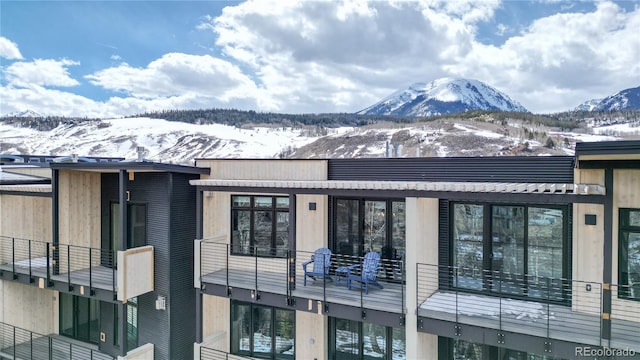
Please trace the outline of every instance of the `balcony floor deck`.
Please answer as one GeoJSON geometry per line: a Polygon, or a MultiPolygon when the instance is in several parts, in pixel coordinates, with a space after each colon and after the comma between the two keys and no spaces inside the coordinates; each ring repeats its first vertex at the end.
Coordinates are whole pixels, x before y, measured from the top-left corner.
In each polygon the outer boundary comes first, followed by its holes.
{"type": "MultiPolygon", "coordinates": [[[[296,297],[317,300],[324,300],[323,292],[326,288],[326,301],[334,303],[359,307],[362,301],[365,308],[399,314],[403,314],[403,288],[402,284],[381,281],[382,289],[369,285],[369,295],[355,288],[350,290],[343,285],[337,285],[332,281],[327,280],[325,285],[321,279],[315,281],[309,278],[307,280],[307,286],[303,286],[304,274],[296,273],[296,287],[291,294],[296,297]]],[[[264,292],[287,295],[287,274],[283,273],[258,271],[257,290],[264,292]]],[[[247,289],[256,289],[256,272],[244,270],[229,269],[229,286],[247,289]]],[[[224,269],[202,276],[202,282],[223,285],[227,285],[227,271],[224,269]]]]}
{"type": "Polygon", "coordinates": [[[78,341],[70,339],[63,339],[58,335],[54,334],[49,336],[41,336],[18,344],[14,346],[5,347],[0,349],[0,359],[13,359],[17,360],[38,359],[67,360],[72,359],[95,360],[113,360],[114,357],[100,352],[96,345],[83,343],[79,347],[73,344],[78,341]]]}
{"type": "MultiPolygon", "coordinates": [[[[92,267],[71,271],[70,275],[63,273],[56,275],[51,275],[52,280],[64,283],[69,283],[69,278],[72,285],[91,287],[109,291],[114,291],[114,287],[117,286],[116,276],[115,272],[112,268],[103,266],[96,266],[92,267]]],[[[33,261],[39,259],[32,259],[31,275],[36,277],[47,278],[46,266],[35,266],[40,265],[41,261],[33,261]]],[[[15,273],[29,276],[29,267],[27,261],[27,266],[15,265],[15,273]]],[[[10,263],[0,264],[0,271],[10,272],[14,272],[14,266],[10,263]]]]}
{"type": "MultiPolygon", "coordinates": [[[[599,313],[589,312],[573,311],[571,307],[554,304],[547,304],[539,302],[500,298],[491,296],[438,291],[432,295],[422,303],[418,311],[420,317],[442,320],[487,328],[531,335],[598,346],[607,346],[606,341],[600,339],[601,322],[599,313]]],[[[634,337],[640,327],[640,323],[634,323],[629,321],[615,320],[612,337],[611,347],[633,349],[640,352],[640,345],[634,337]],[[629,327],[637,329],[632,333],[616,332],[616,329],[628,329],[629,327]]]]}

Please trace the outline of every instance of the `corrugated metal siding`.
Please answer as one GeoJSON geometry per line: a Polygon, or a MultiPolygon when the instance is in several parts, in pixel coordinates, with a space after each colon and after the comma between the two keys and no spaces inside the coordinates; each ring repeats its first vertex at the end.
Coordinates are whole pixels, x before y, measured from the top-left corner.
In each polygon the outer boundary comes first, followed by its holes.
{"type": "Polygon", "coordinates": [[[194,263],[193,244],[196,234],[196,211],[195,207],[196,199],[196,188],[188,184],[189,180],[200,178],[195,175],[173,173],[171,182],[170,247],[170,260],[171,258],[169,305],[171,317],[170,332],[171,345],[170,354],[170,359],[193,359],[193,345],[195,341],[195,319],[196,315],[195,292],[193,285],[193,267],[194,263]]]}
{"type": "Polygon", "coordinates": [[[472,182],[521,182],[544,183],[573,183],[574,157],[555,156],[553,157],[486,157],[464,158],[374,158],[352,159],[330,159],[328,164],[329,180],[429,181],[472,182]]]}
{"type": "Polygon", "coordinates": [[[438,247],[438,260],[439,272],[438,270],[439,278],[439,286],[441,289],[445,289],[449,288],[448,276],[440,276],[441,271],[446,271],[447,267],[452,265],[450,262],[450,232],[449,201],[442,199],[439,202],[439,224],[438,247]]]}
{"type": "Polygon", "coordinates": [[[617,154],[635,154],[640,153],[640,141],[636,140],[631,141],[615,141],[593,142],[582,142],[576,143],[575,152],[576,156],[585,155],[594,155],[617,154]]]}
{"type": "Polygon", "coordinates": [[[170,306],[164,311],[155,309],[155,301],[158,295],[168,296],[170,289],[169,224],[169,173],[135,173],[135,180],[127,182],[127,188],[130,192],[131,202],[147,203],[147,244],[154,246],[154,283],[155,291],[138,297],[138,318],[139,344],[153,343],[155,347],[155,360],[172,360],[169,353],[170,335],[169,317],[170,313],[170,306]]]}

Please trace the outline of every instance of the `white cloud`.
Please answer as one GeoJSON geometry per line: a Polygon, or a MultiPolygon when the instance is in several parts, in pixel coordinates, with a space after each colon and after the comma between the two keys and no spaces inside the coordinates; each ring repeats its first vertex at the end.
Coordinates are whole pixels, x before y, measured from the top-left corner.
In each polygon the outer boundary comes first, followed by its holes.
{"type": "Polygon", "coordinates": [[[110,90],[122,92],[137,98],[152,99],[193,94],[219,99],[223,103],[235,98],[256,98],[256,86],[238,67],[226,61],[207,55],[202,56],[179,53],[169,53],[150,63],[144,68],[136,68],[124,63],[116,67],[107,68],[86,76],[92,84],[110,90]]]}
{"type": "Polygon", "coordinates": [[[67,67],[80,64],[75,61],[64,59],[60,60],[44,59],[36,59],[31,62],[16,62],[8,66],[4,71],[7,80],[10,85],[21,87],[44,86],[51,86],[68,87],[78,85],[78,81],[70,77],[67,67]]]}
{"type": "Polygon", "coordinates": [[[121,56],[117,55],[118,54],[114,54],[110,56],[110,60],[115,61],[120,61],[122,60],[121,56]]]}
{"type": "Polygon", "coordinates": [[[8,59],[23,59],[23,57],[19,50],[18,45],[8,39],[4,37],[0,36],[0,57],[8,59]]]}
{"type": "Polygon", "coordinates": [[[68,75],[67,67],[78,64],[67,60],[39,60],[15,63],[3,70],[8,83],[2,90],[2,101],[21,110],[27,108],[43,113],[71,114],[67,106],[78,112],[115,115],[130,114],[163,109],[225,107],[286,112],[354,112],[370,105],[392,92],[418,81],[428,81],[445,76],[462,76],[484,81],[505,92],[534,112],[562,111],[593,97],[601,97],[640,84],[640,8],[626,11],[612,2],[599,2],[593,12],[558,14],[533,21],[530,26],[517,34],[500,19],[495,19],[498,0],[484,1],[469,0],[461,1],[319,1],[252,0],[225,8],[219,17],[203,16],[197,30],[214,32],[217,37],[212,47],[221,57],[175,53],[166,54],[143,67],[135,67],[123,62],[117,54],[111,58],[117,65],[84,76],[92,85],[120,93],[117,97],[101,102],[65,92],[46,89],[47,86],[72,86],[78,83],[68,75]],[[477,27],[482,24],[497,24],[496,31],[503,34],[504,44],[486,45],[476,39],[477,27]],[[36,106],[38,97],[42,99],[42,106],[36,106]]]}
{"type": "Polygon", "coordinates": [[[464,76],[473,75],[494,85],[518,100],[526,107],[536,112],[552,112],[565,110],[592,98],[607,96],[626,88],[638,86],[640,77],[640,7],[629,13],[611,2],[600,2],[595,11],[588,13],[570,13],[558,14],[536,20],[521,34],[511,37],[501,46],[488,46],[475,42],[472,50],[465,57],[445,68],[450,72],[464,76]]]}

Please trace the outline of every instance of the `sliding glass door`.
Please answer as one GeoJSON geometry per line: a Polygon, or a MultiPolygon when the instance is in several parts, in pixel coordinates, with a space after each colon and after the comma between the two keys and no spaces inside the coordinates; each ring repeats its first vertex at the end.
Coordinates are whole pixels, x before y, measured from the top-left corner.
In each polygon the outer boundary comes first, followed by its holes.
{"type": "Polygon", "coordinates": [[[82,341],[98,344],[99,340],[99,318],[100,310],[98,301],[94,299],[81,297],[60,292],[59,295],[60,300],[59,311],[59,326],[60,334],[82,341]]]}
{"type": "Polygon", "coordinates": [[[452,205],[451,258],[454,286],[468,290],[495,292],[520,296],[549,298],[561,301],[568,290],[567,280],[570,276],[569,209],[564,207],[512,205],[472,204],[456,203],[452,205]]]}

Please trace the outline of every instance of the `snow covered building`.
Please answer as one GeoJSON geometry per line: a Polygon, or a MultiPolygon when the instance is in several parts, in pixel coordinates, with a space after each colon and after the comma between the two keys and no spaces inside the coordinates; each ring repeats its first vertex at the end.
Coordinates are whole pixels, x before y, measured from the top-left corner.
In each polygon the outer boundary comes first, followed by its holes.
{"type": "Polygon", "coordinates": [[[195,243],[196,332],[194,359],[209,359],[250,357],[280,359],[573,359],[588,356],[625,354],[640,359],[640,220],[640,141],[578,143],[575,157],[396,158],[305,160],[198,159],[195,164],[211,171],[190,183],[196,188],[197,239],[195,243]],[[377,253],[375,283],[365,281],[371,277],[369,253],[377,253]]]}

